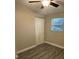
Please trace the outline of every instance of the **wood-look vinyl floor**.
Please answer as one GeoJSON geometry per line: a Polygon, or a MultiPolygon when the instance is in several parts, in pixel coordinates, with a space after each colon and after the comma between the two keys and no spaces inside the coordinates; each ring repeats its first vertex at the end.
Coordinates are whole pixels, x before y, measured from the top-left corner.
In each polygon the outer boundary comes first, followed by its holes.
{"type": "Polygon", "coordinates": [[[17,59],[64,59],[64,49],[59,48],[48,44],[46,43],[42,43],[44,44],[41,44],[38,46],[34,48],[19,54],[18,56],[20,57],[17,59]]]}

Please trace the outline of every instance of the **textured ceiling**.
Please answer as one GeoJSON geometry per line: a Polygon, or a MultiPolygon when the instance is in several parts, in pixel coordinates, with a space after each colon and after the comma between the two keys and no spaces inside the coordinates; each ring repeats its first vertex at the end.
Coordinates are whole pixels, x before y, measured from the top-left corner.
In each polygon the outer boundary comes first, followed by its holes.
{"type": "MultiPolygon", "coordinates": [[[[30,8],[31,9],[35,12],[41,15],[50,15],[51,14],[59,13],[64,11],[64,6],[63,5],[60,5],[59,7],[56,8],[50,5],[47,7],[44,8],[44,9],[40,9],[42,5],[41,2],[38,3],[28,3],[28,1],[35,1],[35,0],[15,0],[15,2],[20,3],[30,8]]],[[[54,3],[55,1],[60,1],[63,2],[64,0],[54,0],[54,3]]],[[[37,1],[37,0],[36,1],[37,1]]],[[[39,0],[38,0],[39,1],[39,0]]]]}

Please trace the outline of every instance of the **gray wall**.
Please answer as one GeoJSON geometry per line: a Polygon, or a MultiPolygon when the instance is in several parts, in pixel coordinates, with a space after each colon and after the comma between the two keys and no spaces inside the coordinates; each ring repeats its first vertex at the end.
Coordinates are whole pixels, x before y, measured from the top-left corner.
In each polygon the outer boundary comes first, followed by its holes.
{"type": "Polygon", "coordinates": [[[16,13],[15,18],[16,16],[15,23],[15,29],[16,35],[15,33],[16,45],[16,51],[18,51],[22,49],[26,48],[35,44],[35,23],[34,18],[35,20],[35,15],[31,10],[26,7],[19,4],[16,4],[16,9],[15,7],[16,11],[15,9],[16,13]]]}
{"type": "Polygon", "coordinates": [[[64,13],[62,12],[63,13],[53,14],[55,15],[50,15],[45,17],[45,41],[47,41],[61,46],[64,47],[64,32],[53,32],[49,30],[50,24],[50,20],[51,18],[60,17],[64,17],[64,13]]]}

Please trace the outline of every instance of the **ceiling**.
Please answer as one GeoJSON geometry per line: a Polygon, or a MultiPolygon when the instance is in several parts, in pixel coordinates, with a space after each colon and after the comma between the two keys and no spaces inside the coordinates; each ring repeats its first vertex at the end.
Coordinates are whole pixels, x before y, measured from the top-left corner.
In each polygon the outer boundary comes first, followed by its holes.
{"type": "MultiPolygon", "coordinates": [[[[49,6],[44,8],[45,9],[40,9],[42,5],[41,2],[35,3],[28,3],[28,1],[40,1],[38,0],[16,0],[14,1],[22,4],[28,7],[34,11],[35,12],[41,15],[48,15],[57,13],[64,12],[64,6],[60,4],[60,6],[56,8],[50,5],[49,6]]],[[[65,0],[54,0],[54,2],[57,1],[65,2],[63,1],[65,0]]],[[[58,2],[56,2],[56,3],[57,3],[58,2]]]]}

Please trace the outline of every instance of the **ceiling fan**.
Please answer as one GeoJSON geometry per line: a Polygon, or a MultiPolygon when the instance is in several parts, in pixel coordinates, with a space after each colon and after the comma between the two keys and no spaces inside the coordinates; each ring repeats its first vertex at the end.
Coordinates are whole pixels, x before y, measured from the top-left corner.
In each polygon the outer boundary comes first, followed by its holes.
{"type": "Polygon", "coordinates": [[[56,3],[52,1],[54,0],[41,0],[39,1],[29,1],[29,3],[34,3],[41,2],[42,4],[41,9],[42,9],[46,6],[50,5],[56,7],[60,6],[56,3]]]}

